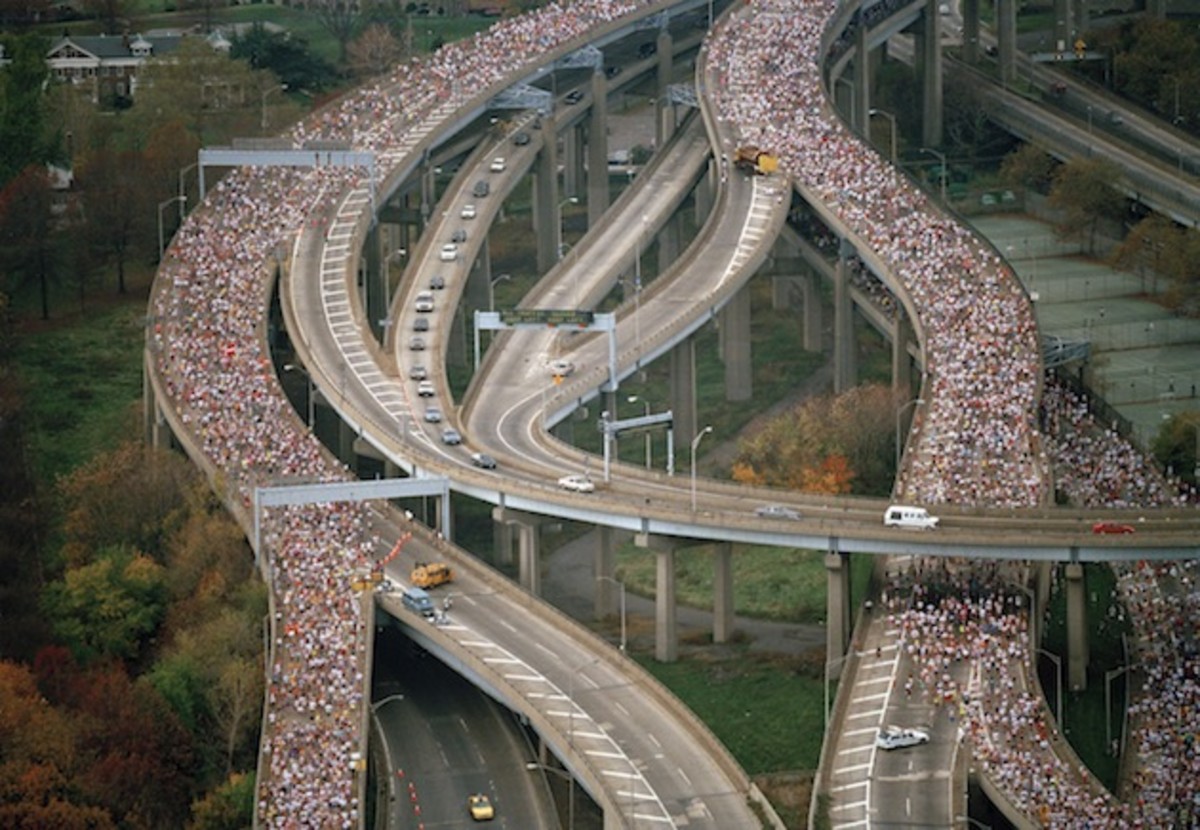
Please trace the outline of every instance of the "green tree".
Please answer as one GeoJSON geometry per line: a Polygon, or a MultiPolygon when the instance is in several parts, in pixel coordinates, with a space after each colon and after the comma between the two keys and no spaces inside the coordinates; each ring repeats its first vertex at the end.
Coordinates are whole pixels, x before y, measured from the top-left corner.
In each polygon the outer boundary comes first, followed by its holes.
{"type": "Polygon", "coordinates": [[[1037,145],[1027,142],[1003,158],[1000,170],[1001,181],[1009,187],[1023,188],[1045,195],[1049,190],[1057,163],[1054,158],[1037,145]]]}
{"type": "Polygon", "coordinates": [[[1114,61],[1119,90],[1124,94],[1153,108],[1169,120],[1200,110],[1200,48],[1192,26],[1186,26],[1178,21],[1158,20],[1150,17],[1141,19],[1133,29],[1125,49],[1117,52],[1114,61]]]}
{"type": "Polygon", "coordinates": [[[44,135],[44,89],[49,75],[45,59],[47,45],[44,38],[34,35],[25,35],[20,37],[0,37],[0,42],[10,62],[0,72],[0,187],[6,184],[21,171],[31,165],[43,163],[51,157],[44,135]]]}
{"type": "Polygon", "coordinates": [[[221,784],[192,804],[192,820],[189,826],[190,830],[242,830],[252,823],[255,794],[255,779],[253,775],[244,773],[233,773],[221,784]]]}
{"type": "Polygon", "coordinates": [[[1108,158],[1096,158],[1074,159],[1056,169],[1048,202],[1051,206],[1063,212],[1063,219],[1056,230],[1064,237],[1082,236],[1088,252],[1094,250],[1096,233],[1102,220],[1118,220],[1122,214],[1124,205],[1122,197],[1113,189],[1113,183],[1120,177],[1120,168],[1108,158]]]}
{"type": "Polygon", "coordinates": [[[1170,470],[1181,479],[1195,487],[1200,487],[1200,482],[1196,475],[1200,468],[1200,413],[1192,412],[1174,415],[1162,425],[1152,444],[1152,453],[1162,467],[1170,470]]]}
{"type": "Polygon", "coordinates": [[[125,548],[114,547],[100,551],[93,563],[68,570],[62,580],[50,583],[42,595],[43,610],[50,618],[56,634],[80,660],[88,661],[100,658],[130,659],[136,657],[145,641],[157,628],[164,614],[166,593],[163,568],[148,557],[125,548]]]}
{"type": "Polygon", "coordinates": [[[13,292],[30,285],[37,292],[42,319],[49,319],[50,286],[57,282],[59,273],[59,235],[53,214],[53,192],[48,174],[42,164],[32,163],[0,190],[0,263],[8,291],[13,292]]]}
{"type": "Polygon", "coordinates": [[[325,60],[311,51],[306,40],[291,33],[269,30],[259,22],[233,37],[230,56],[248,62],[253,69],[270,72],[291,90],[317,91],[324,89],[335,81],[336,70],[325,60]]]}

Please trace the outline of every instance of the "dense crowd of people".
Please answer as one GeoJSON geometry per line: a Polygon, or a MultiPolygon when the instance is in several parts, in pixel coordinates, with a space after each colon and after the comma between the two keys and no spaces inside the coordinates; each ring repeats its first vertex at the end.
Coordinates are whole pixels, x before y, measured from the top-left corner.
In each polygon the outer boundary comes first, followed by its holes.
{"type": "MultiPolygon", "coordinates": [[[[833,206],[857,236],[881,256],[919,311],[926,333],[929,394],[901,491],[916,501],[1001,505],[1032,505],[1044,498],[1046,477],[1033,413],[1039,364],[1031,309],[1010,270],[975,238],[932,208],[925,196],[855,139],[828,110],[817,72],[821,31],[833,5],[827,2],[807,7],[780,2],[763,5],[772,27],[738,19],[729,34],[710,43],[709,62],[718,69],[720,116],[739,126],[744,140],[775,150],[804,190],[833,206]]],[[[362,170],[319,168],[238,170],[225,178],[179,232],[163,264],[153,300],[151,343],[160,376],[175,409],[233,500],[248,512],[254,487],[278,481],[334,481],[347,475],[294,415],[279,387],[261,332],[270,262],[284,243],[302,229],[319,227],[337,194],[361,180],[362,170]]],[[[355,827],[362,811],[356,800],[355,764],[364,746],[363,656],[369,627],[352,584],[369,569],[378,548],[361,505],[311,505],[268,511],[263,537],[276,615],[258,810],[266,826],[355,827]]],[[[383,166],[400,161],[394,148],[446,104],[478,93],[575,37],[645,5],[613,0],[582,0],[503,20],[487,31],[401,66],[387,79],[347,96],[293,128],[296,146],[320,139],[378,151],[383,166]]],[[[986,654],[993,675],[1022,665],[1022,624],[1001,598],[968,595],[947,603],[922,600],[909,626],[924,669],[920,682],[947,700],[956,694],[948,664],[980,653],[980,643],[1004,643],[986,654]]],[[[1022,702],[993,702],[971,722],[988,740],[1041,711],[1022,702]]],[[[1140,703],[1139,719],[1160,728],[1167,708],[1140,703]]],[[[1174,739],[1160,731],[1143,733],[1147,751],[1174,747],[1174,739]]],[[[1019,751],[992,757],[998,768],[1021,761],[1019,751]]],[[[1189,674],[1177,684],[1177,696],[1191,692],[1189,674]]],[[[1164,666],[1156,681],[1175,676],[1164,666]]]]}
{"type": "MultiPolygon", "coordinates": [[[[153,302],[151,347],[170,402],[243,515],[250,510],[255,486],[284,481],[336,481],[347,474],[294,415],[280,388],[262,336],[270,263],[299,231],[322,231],[338,194],[362,181],[364,170],[319,166],[306,169],[241,169],[225,177],[177,235],[161,267],[153,302]]],[[[364,748],[364,654],[370,628],[354,585],[370,571],[378,546],[370,531],[364,505],[336,504],[266,510],[263,539],[275,610],[273,654],[267,698],[257,810],[265,827],[355,827],[362,815],[355,781],[364,748]]],[[[552,4],[526,15],[501,21],[487,31],[402,66],[388,79],[347,96],[295,127],[290,136],[298,148],[315,139],[376,151],[382,177],[401,159],[393,147],[447,104],[477,93],[591,28],[633,11],[644,3],[584,0],[567,5],[552,4]]]]}
{"type": "MultiPolygon", "coordinates": [[[[825,203],[859,242],[871,248],[888,266],[892,287],[911,298],[926,336],[924,401],[908,462],[897,484],[898,498],[925,504],[943,502],[990,506],[1033,506],[1049,498],[1052,462],[1064,492],[1089,505],[1155,505],[1178,501],[1174,490],[1145,459],[1113,432],[1083,425],[1085,411],[1053,387],[1047,400],[1048,438],[1041,435],[1037,408],[1041,361],[1032,307],[1011,269],[996,253],[932,205],[926,196],[847,130],[826,101],[822,79],[821,36],[834,4],[768,0],[755,4],[755,13],[738,16],[705,46],[718,77],[714,86],[721,118],[736,128],[739,141],[775,151],[800,189],[825,203]]],[[[902,687],[963,720],[977,757],[1017,807],[1047,827],[1181,827],[1178,803],[1161,786],[1170,780],[1189,801],[1196,790],[1195,717],[1184,718],[1179,730],[1169,717],[1179,705],[1196,712],[1196,668],[1160,643],[1148,649],[1165,659],[1150,670],[1135,711],[1136,732],[1142,797],[1120,803],[1055,745],[1061,741],[1041,697],[1030,692],[1031,649],[1024,596],[996,578],[993,567],[962,561],[938,578],[916,580],[906,595],[897,584],[891,591],[892,628],[901,632],[903,653],[915,668],[902,687]]],[[[1126,595],[1154,590],[1155,580],[1135,582],[1125,573],[1121,582],[1126,595]]],[[[1173,621],[1190,634],[1195,626],[1183,604],[1173,621]]],[[[1147,644],[1153,641],[1153,614],[1141,619],[1147,644]]]]}

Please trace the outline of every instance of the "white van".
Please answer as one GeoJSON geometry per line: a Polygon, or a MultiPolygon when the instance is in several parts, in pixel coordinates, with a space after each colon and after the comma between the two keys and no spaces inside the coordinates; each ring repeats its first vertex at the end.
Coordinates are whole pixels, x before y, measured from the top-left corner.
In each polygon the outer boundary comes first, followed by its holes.
{"type": "Polygon", "coordinates": [[[898,505],[890,505],[884,513],[884,524],[888,527],[899,527],[921,529],[933,529],[938,526],[939,518],[929,514],[925,508],[921,507],[898,505]]]}

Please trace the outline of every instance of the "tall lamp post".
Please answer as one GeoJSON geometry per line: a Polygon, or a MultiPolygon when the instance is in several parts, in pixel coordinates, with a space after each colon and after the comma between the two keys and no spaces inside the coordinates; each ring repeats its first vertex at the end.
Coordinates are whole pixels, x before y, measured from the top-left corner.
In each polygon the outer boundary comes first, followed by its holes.
{"type": "Polygon", "coordinates": [[[180,197],[179,220],[181,225],[185,218],[185,212],[184,205],[186,200],[185,179],[186,173],[199,166],[199,162],[195,162],[180,169],[178,176],[178,196],[180,197]]]}
{"type": "Polygon", "coordinates": [[[263,91],[261,95],[261,108],[260,127],[261,133],[265,135],[267,128],[267,113],[266,104],[268,96],[276,92],[286,91],[288,87],[286,83],[281,83],[263,91]]]}
{"type": "Polygon", "coordinates": [[[708,425],[698,432],[691,443],[691,509],[694,514],[697,509],[697,473],[695,459],[698,446],[703,437],[713,431],[713,427],[708,425]]]}
{"type": "Polygon", "coordinates": [[[562,260],[564,255],[563,234],[563,209],[566,204],[577,204],[579,200],[577,196],[571,196],[558,203],[557,208],[556,237],[556,257],[558,261],[562,260]]]}
{"type": "Polygon", "coordinates": [[[163,209],[167,206],[173,203],[178,202],[182,203],[186,202],[186,196],[175,195],[158,204],[158,246],[159,262],[161,262],[163,257],[165,248],[163,218],[163,209]]]}
{"type": "MultiPolygon", "coordinates": [[[[645,466],[648,471],[652,466],[652,440],[649,428],[645,432],[645,466]]],[[[636,395],[632,395],[627,398],[628,403],[633,403],[642,402],[644,406],[644,417],[650,416],[650,402],[643,400],[636,395]]]]}
{"type": "Polygon", "coordinates": [[[621,626],[620,643],[619,650],[624,653],[627,645],[627,628],[626,605],[626,588],[623,582],[613,577],[605,575],[599,575],[595,577],[596,582],[607,581],[619,586],[620,592],[620,608],[621,626]]]}
{"type": "Polygon", "coordinates": [[[897,122],[895,117],[892,113],[876,108],[872,108],[868,111],[870,116],[880,115],[888,119],[890,123],[890,151],[891,161],[894,166],[897,162],[898,152],[897,122]]]}
{"type": "Polygon", "coordinates": [[[507,273],[502,273],[493,278],[489,279],[488,292],[488,307],[489,311],[495,311],[495,297],[494,288],[496,284],[502,281],[507,281],[511,279],[511,275],[507,273]]]}
{"type": "Polygon", "coordinates": [[[916,405],[922,405],[926,402],[920,398],[916,398],[907,402],[900,407],[896,414],[895,435],[895,470],[898,477],[899,474],[902,448],[901,441],[901,422],[904,414],[907,409],[916,405]]]}
{"type": "Polygon", "coordinates": [[[942,203],[946,203],[947,158],[945,154],[932,148],[923,147],[919,150],[924,153],[928,153],[935,156],[940,159],[941,164],[940,183],[940,194],[942,203]]]}
{"type": "Polygon", "coordinates": [[[562,770],[543,764],[531,761],[525,763],[525,768],[530,771],[540,771],[544,773],[551,773],[559,777],[567,782],[569,788],[568,805],[568,830],[574,830],[575,796],[575,782],[574,778],[568,771],[562,770]]]}

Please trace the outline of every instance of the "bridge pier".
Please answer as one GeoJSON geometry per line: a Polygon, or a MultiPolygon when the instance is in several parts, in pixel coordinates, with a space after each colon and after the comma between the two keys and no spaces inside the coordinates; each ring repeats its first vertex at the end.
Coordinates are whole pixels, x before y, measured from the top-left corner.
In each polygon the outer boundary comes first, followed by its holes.
{"type": "Polygon", "coordinates": [[[998,46],[998,55],[1001,83],[1005,85],[1012,83],[1015,79],[1016,33],[1016,0],[997,0],[996,7],[996,27],[998,46]]]}
{"type": "Polygon", "coordinates": [[[676,596],[675,553],[680,541],[673,538],[640,533],[635,535],[635,544],[656,554],[655,635],[655,659],[661,662],[674,662],[678,657],[678,632],[676,620],[676,596]]]}
{"type": "Polygon", "coordinates": [[[535,596],[540,596],[541,581],[540,566],[540,528],[543,517],[515,510],[500,505],[492,509],[494,521],[504,526],[504,530],[496,534],[494,538],[498,543],[498,547],[507,547],[507,561],[511,562],[512,555],[511,542],[515,530],[517,546],[518,582],[526,591],[535,596]]]}
{"type": "Polygon", "coordinates": [[[386,327],[384,323],[388,319],[388,305],[390,297],[388,282],[388,274],[380,225],[376,222],[368,231],[363,246],[363,254],[360,260],[360,278],[364,296],[363,306],[367,316],[368,327],[382,343],[385,338],[386,327]]]}
{"type": "Polygon", "coordinates": [[[358,436],[348,423],[338,418],[338,434],[337,457],[351,470],[357,473],[358,465],[354,443],[358,436]]]}
{"type": "Polygon", "coordinates": [[[842,239],[834,277],[834,393],[839,394],[846,392],[856,384],[857,369],[856,364],[856,344],[853,320],[853,302],[850,291],[848,259],[854,252],[852,246],[842,239]]]}
{"type": "Polygon", "coordinates": [[[909,347],[912,342],[913,332],[904,309],[900,303],[896,303],[896,316],[893,327],[892,336],[892,386],[893,390],[907,394],[911,392],[912,386],[912,363],[909,353],[909,347]]]}
{"type": "Polygon", "coordinates": [[[613,527],[599,524],[596,528],[596,543],[593,560],[594,590],[593,617],[597,620],[603,620],[619,613],[619,587],[615,582],[616,564],[613,527]]]}
{"type": "Polygon", "coordinates": [[[589,229],[595,226],[609,206],[608,152],[607,97],[608,83],[601,66],[591,76],[592,105],[587,130],[587,207],[589,229]]]}
{"type": "Polygon", "coordinates": [[[670,396],[676,434],[682,437],[683,442],[690,443],[697,431],[697,412],[695,378],[695,338],[690,336],[673,347],[670,353],[670,396]]]}
{"type": "Polygon", "coordinates": [[[566,128],[563,132],[562,140],[563,157],[562,162],[563,168],[562,197],[578,196],[582,188],[580,184],[586,180],[583,144],[583,130],[579,123],[566,128]]]}
{"type": "MultiPolygon", "coordinates": [[[[849,644],[851,627],[849,554],[840,552],[835,547],[825,554],[825,565],[827,573],[827,663],[844,655],[849,644]]],[[[830,676],[835,679],[841,675],[841,662],[830,668],[830,676]]]]}
{"type": "Polygon", "coordinates": [[[557,148],[557,127],[553,112],[542,116],[541,127],[543,143],[535,164],[533,200],[534,204],[534,221],[536,245],[536,260],[539,273],[546,273],[557,261],[558,223],[557,148]]]}
{"type": "Polygon", "coordinates": [[[943,94],[941,28],[938,8],[940,0],[925,0],[925,4],[917,31],[915,57],[922,90],[922,141],[925,146],[939,147],[943,140],[943,94]]]}
{"type": "Polygon", "coordinates": [[[1073,691],[1083,691],[1087,685],[1087,671],[1090,659],[1087,623],[1087,605],[1085,572],[1082,563],[1066,563],[1064,568],[1066,603],[1068,686],[1073,691]]]}
{"type": "Polygon", "coordinates": [[[713,553],[713,642],[718,644],[728,642],[733,632],[734,624],[734,606],[732,560],[732,543],[727,541],[715,543],[713,553]]]}
{"type": "Polygon", "coordinates": [[[673,108],[667,100],[667,92],[672,79],[673,40],[669,30],[661,29],[657,36],[656,42],[658,61],[657,61],[655,106],[656,110],[656,149],[662,148],[674,134],[676,127],[673,108]]]}
{"type": "Polygon", "coordinates": [[[719,313],[721,351],[724,364],[725,394],[727,401],[746,401],[752,397],[753,385],[751,353],[752,349],[750,333],[751,323],[751,301],[749,285],[745,285],[736,291],[719,313]]]}
{"type": "Polygon", "coordinates": [[[960,8],[962,19],[962,39],[961,54],[964,62],[973,65],[978,63],[980,54],[979,45],[980,23],[979,12],[980,0],[962,0],[960,8]]]}

